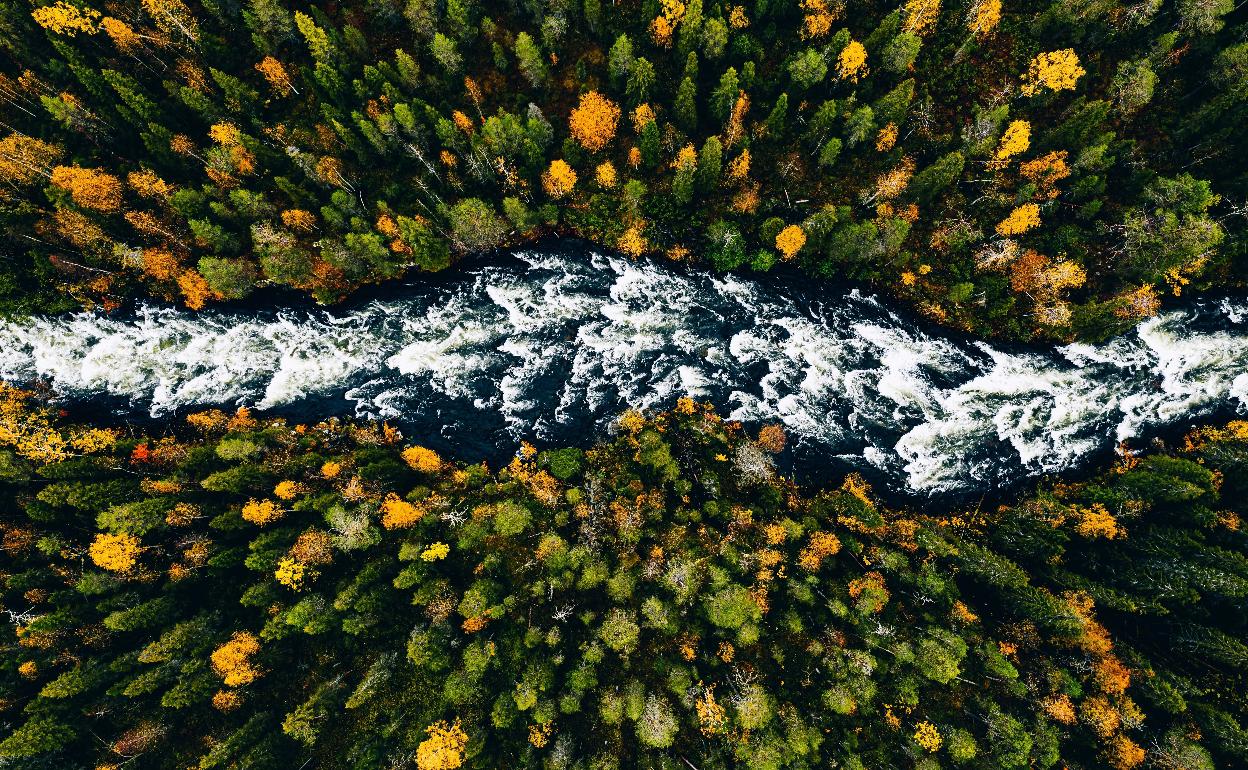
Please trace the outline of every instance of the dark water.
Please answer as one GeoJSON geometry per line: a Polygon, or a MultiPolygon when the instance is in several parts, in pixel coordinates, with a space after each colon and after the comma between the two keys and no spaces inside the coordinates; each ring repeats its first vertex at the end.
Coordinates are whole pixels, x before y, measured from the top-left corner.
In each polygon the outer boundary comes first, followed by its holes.
{"type": "Polygon", "coordinates": [[[435,282],[331,310],[304,307],[282,311],[232,308],[195,312],[146,305],[127,315],[78,314],[0,325],[0,379],[48,383],[67,406],[103,405],[119,418],[160,417],[212,405],[247,405],[310,421],[337,414],[390,420],[410,437],[465,459],[509,457],[522,438],[544,445],[589,444],[623,408],[666,408],[682,394],[713,402],[724,414],[754,425],[782,422],[790,438],[789,459],[804,476],[824,479],[858,468],[896,492],[932,496],[1001,490],[1034,475],[1075,469],[1125,439],[1147,435],[1209,415],[1248,410],[1248,300],[1201,300],[1154,318],[1110,343],[1037,349],[1003,348],[947,335],[856,291],[782,280],[716,275],[572,250],[552,248],[517,253],[443,275],[435,282]]]}

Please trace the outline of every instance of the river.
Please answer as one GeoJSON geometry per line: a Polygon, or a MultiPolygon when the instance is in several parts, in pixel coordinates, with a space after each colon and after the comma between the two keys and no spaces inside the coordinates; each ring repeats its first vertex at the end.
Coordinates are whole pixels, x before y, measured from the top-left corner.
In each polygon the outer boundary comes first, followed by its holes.
{"type": "Polygon", "coordinates": [[[862,292],[792,280],[720,275],[572,249],[542,247],[451,270],[437,280],[331,309],[302,306],[281,310],[224,308],[193,312],[149,304],[111,315],[84,313],[0,323],[0,379],[48,384],[64,404],[101,403],[116,418],[162,417],[199,407],[245,405],[308,420],[337,415],[390,420],[410,438],[466,459],[505,457],[525,438],[541,445],[589,444],[624,407],[663,409],[685,394],[715,403],[721,413],[754,426],[779,421],[791,439],[786,461],[820,478],[859,468],[902,493],[928,497],[1008,488],[1036,475],[1073,470],[1116,445],[1211,415],[1248,411],[1248,299],[1197,300],[1141,323],[1133,331],[1100,346],[1003,347],[947,334],[862,292]]]}

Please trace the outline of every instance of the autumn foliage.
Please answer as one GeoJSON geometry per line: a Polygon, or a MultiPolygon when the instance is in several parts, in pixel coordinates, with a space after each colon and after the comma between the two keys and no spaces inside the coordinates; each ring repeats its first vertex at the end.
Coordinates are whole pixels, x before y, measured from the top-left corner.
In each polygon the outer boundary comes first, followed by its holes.
{"type": "Polygon", "coordinates": [[[261,650],[259,641],[253,634],[245,632],[237,632],[225,643],[212,652],[211,657],[212,668],[222,679],[226,686],[237,687],[253,683],[262,673],[253,665],[252,657],[261,650]]]}
{"type": "MultiPolygon", "coordinates": [[[[1210,565],[1239,576],[1235,560],[1208,555],[1238,553],[1242,505],[1222,491],[1240,486],[1248,429],[1238,423],[1196,430],[1174,447],[1125,452],[1113,468],[1079,481],[1051,481],[999,506],[900,509],[882,503],[862,475],[810,492],[779,471],[785,443],[779,426],[741,426],[686,396],[667,414],[625,413],[610,437],[588,451],[522,445],[513,461],[496,471],[400,444],[389,426],[338,422],[296,426],[248,412],[193,414],[183,435],[132,435],[100,442],[88,462],[0,454],[8,514],[0,523],[0,541],[11,569],[0,577],[3,605],[15,615],[5,664],[12,688],[34,702],[94,714],[92,734],[56,732],[59,747],[100,765],[115,761],[116,746],[179,765],[231,751],[245,767],[264,750],[281,766],[332,765],[352,751],[382,746],[426,769],[505,765],[509,756],[532,751],[602,758],[594,742],[606,734],[643,752],[680,748],[698,767],[711,767],[725,741],[755,763],[803,735],[804,756],[822,765],[868,756],[878,766],[901,766],[917,757],[968,757],[989,766],[1026,766],[1034,740],[1045,740],[1066,765],[1143,767],[1151,751],[1233,756],[1216,735],[1191,737],[1189,715],[1156,705],[1157,679],[1220,681],[1233,664],[1219,646],[1183,647],[1185,638],[1235,639],[1234,621],[1204,611],[1217,594],[1202,586],[1210,565]],[[1183,595],[1159,595],[1146,585],[1159,556],[1182,567],[1167,578],[1199,577],[1183,595]],[[1141,622],[1151,601],[1183,621],[1184,635],[1141,622]],[[237,515],[239,498],[267,524],[259,529],[237,515]],[[1182,524],[1194,499],[1209,515],[1199,524],[1182,524]],[[578,712],[559,707],[578,693],[591,707],[578,712]],[[102,709],[119,696],[129,699],[126,710],[102,709]],[[1201,674],[1182,666],[1200,654],[1201,674]],[[83,532],[84,512],[99,525],[83,532]]],[[[1057,302],[1082,279],[1075,259],[1027,250],[1012,259],[1031,296],[1057,302]]],[[[0,752],[29,751],[25,736],[47,724],[24,713],[0,752]]],[[[1190,690],[1184,700],[1235,719],[1233,706],[1190,690]]],[[[46,413],[39,428],[67,438],[99,429],[64,425],[46,413]]],[[[14,397],[26,414],[39,415],[38,401],[14,397]]]]}
{"type": "Polygon", "coordinates": [[[51,173],[51,182],[69,193],[75,203],[84,207],[107,213],[113,213],[120,209],[122,201],[122,184],[117,178],[99,169],[90,169],[73,166],[56,166],[51,173]]]}
{"type": "Polygon", "coordinates": [[[403,450],[402,457],[409,467],[422,473],[432,474],[440,471],[443,466],[443,461],[435,451],[421,446],[412,446],[403,450]]]}
{"type": "Polygon", "coordinates": [[[1079,78],[1086,73],[1073,49],[1039,53],[1032,61],[1024,77],[1021,89],[1025,95],[1033,96],[1045,90],[1052,91],[1073,90],[1079,78]]]}
{"type": "Polygon", "coordinates": [[[264,526],[280,519],[284,513],[279,504],[271,500],[260,500],[252,499],[243,506],[241,514],[244,519],[257,525],[264,526]]]}
{"type": "Polygon", "coordinates": [[[866,63],[867,57],[867,51],[861,43],[851,40],[839,54],[837,58],[837,65],[836,69],[838,77],[851,81],[856,81],[864,77],[867,71],[866,63]]]}
{"type": "Polygon", "coordinates": [[[135,567],[140,549],[138,537],[124,533],[120,534],[99,533],[90,547],[90,555],[93,562],[99,567],[114,572],[128,572],[135,567]]]}
{"type": "Polygon", "coordinates": [[[547,195],[554,199],[560,199],[571,193],[578,180],[578,175],[567,162],[561,159],[557,159],[551,162],[547,170],[542,176],[542,185],[547,195]]]}
{"type": "Polygon", "coordinates": [[[435,723],[425,729],[428,736],[417,748],[416,762],[419,770],[453,770],[462,766],[464,759],[464,751],[468,739],[458,719],[452,725],[444,721],[435,723]]]}
{"type": "Polygon", "coordinates": [[[130,9],[68,0],[40,0],[5,15],[7,37],[22,41],[0,82],[8,119],[0,143],[0,226],[21,244],[7,264],[16,277],[0,284],[0,313],[119,307],[142,296],[199,310],[271,287],[290,288],[330,305],[366,285],[445,269],[462,256],[549,235],[575,235],[633,256],[651,253],[699,268],[764,273],[787,259],[774,242],[774,220],[802,226],[808,239],[791,267],[815,278],[849,278],[910,304],[930,319],[983,336],[1089,340],[1125,330],[1149,308],[1147,297],[1243,281],[1234,249],[1244,225],[1232,208],[1248,167],[1225,126],[1242,123],[1244,56],[1232,3],[1210,2],[1004,5],[1000,0],[902,0],[890,4],[803,0],[780,4],[670,0],[550,11],[515,3],[489,11],[453,0],[288,8],[257,0],[238,13],[178,0],[143,0],[130,9]],[[1082,290],[1038,311],[998,279],[1009,263],[1001,237],[1027,248],[1067,250],[1088,270],[1082,290]],[[154,270],[135,254],[169,255],[154,270]]]}
{"type": "Polygon", "coordinates": [[[792,259],[802,248],[806,242],[806,235],[799,225],[788,225],[776,236],[775,243],[776,248],[786,260],[792,259]]]}
{"type": "Polygon", "coordinates": [[[43,6],[35,9],[32,14],[36,22],[42,27],[56,33],[72,37],[80,33],[91,35],[96,33],[99,28],[100,13],[94,9],[81,7],[61,0],[54,4],[43,6]]]}
{"type": "Polygon", "coordinates": [[[578,106],[572,110],[569,120],[569,128],[572,136],[583,147],[592,152],[597,152],[605,148],[615,135],[621,111],[617,104],[596,91],[590,91],[581,95],[578,106]]]}

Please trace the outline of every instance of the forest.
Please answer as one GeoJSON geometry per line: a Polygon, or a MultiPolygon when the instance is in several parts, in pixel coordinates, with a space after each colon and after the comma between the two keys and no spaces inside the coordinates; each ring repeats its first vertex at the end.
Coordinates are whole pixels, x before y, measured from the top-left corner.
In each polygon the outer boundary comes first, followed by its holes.
{"type": "Polygon", "coordinates": [[[0,276],[0,314],[118,306],[140,296],[200,307],[280,285],[331,304],[365,284],[442,269],[461,257],[550,233],[582,236],[605,248],[740,271],[797,270],[828,280],[865,282],[944,324],[998,339],[1101,339],[1128,328],[1183,291],[1243,286],[1248,183],[1238,129],[1248,117],[1248,15],[1231,0],[1053,0],[1049,2],[906,0],[897,4],[840,0],[531,0],[493,4],[459,0],[373,0],[288,7],[279,0],[5,1],[0,4],[0,231],[5,269],[0,276]]]}
{"type": "MultiPolygon", "coordinates": [[[[146,422],[109,421],[35,381],[0,383],[0,766],[4,770],[435,770],[1018,769],[1207,770],[1248,767],[1248,421],[1229,419],[1235,389],[1185,411],[1207,421],[1123,445],[1100,465],[955,505],[905,498],[852,472],[816,487],[792,473],[795,433],[776,421],[736,422],[725,405],[672,396],[661,410],[626,410],[581,446],[521,444],[495,467],[384,422],[324,416],[305,421],[209,402],[146,422]]],[[[1140,326],[1175,298],[1243,292],[1248,272],[1248,9],[1232,0],[584,0],[368,0],[291,4],[276,0],[0,0],[0,324],[85,310],[105,317],[148,306],[279,310],[283,302],[335,305],[380,284],[424,285],[454,265],[551,236],[580,238],[603,251],[700,270],[865,289],[960,333],[1012,343],[1099,343],[1140,326]]],[[[1199,387],[1200,365],[1177,376],[1139,355],[1154,389],[1199,387]]],[[[1243,338],[1211,329],[1210,361],[1243,338]]]]}
{"type": "Polygon", "coordinates": [[[775,424],[752,433],[688,398],[662,414],[623,413],[611,436],[587,450],[522,447],[504,468],[453,462],[381,425],[332,420],[311,426],[216,410],[194,413],[159,436],[64,422],[27,392],[6,387],[0,403],[0,532],[5,556],[0,602],[14,628],[0,648],[0,766],[28,768],[510,768],[860,768],[1240,768],[1248,758],[1245,637],[1248,549],[1241,523],[1248,494],[1248,422],[1198,428],[1170,444],[1123,454],[1113,467],[1080,481],[1049,481],[1009,504],[932,513],[882,505],[862,477],[850,474],[838,488],[806,493],[777,470],[787,437],[775,424]]]}

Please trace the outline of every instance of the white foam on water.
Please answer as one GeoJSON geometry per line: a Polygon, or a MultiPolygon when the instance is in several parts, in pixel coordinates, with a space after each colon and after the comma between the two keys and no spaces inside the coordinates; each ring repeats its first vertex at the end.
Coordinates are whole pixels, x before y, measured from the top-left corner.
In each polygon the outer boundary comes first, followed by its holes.
{"type": "Polygon", "coordinates": [[[299,319],[285,315],[257,332],[278,356],[277,367],[265,387],[263,396],[257,404],[262,409],[294,403],[307,395],[330,391],[360,373],[376,369],[382,359],[383,347],[376,338],[375,327],[381,323],[379,308],[373,307],[368,311],[346,318],[325,317],[320,323],[302,324],[299,319]]]}
{"type": "Polygon", "coordinates": [[[712,401],[743,422],[784,424],[797,450],[823,462],[842,460],[874,467],[915,492],[935,493],[1009,484],[1029,476],[1068,469],[1115,443],[1226,407],[1248,412],[1248,302],[1231,299],[1199,303],[1152,319],[1109,343],[1019,351],[953,340],[892,312],[879,299],[852,291],[813,299],[816,289],[783,290],[742,276],[715,276],[598,254],[522,251],[513,260],[468,271],[440,288],[338,309],[246,314],[231,310],[196,312],[145,306],[127,318],[85,313],[0,324],[0,377],[16,382],[45,381],[66,400],[106,394],[130,399],[131,411],[162,415],[183,407],[224,404],[291,408],[333,395],[345,398],[360,416],[418,424],[453,441],[583,440],[623,408],[664,408],[682,394],[712,401]]]}
{"type": "Polygon", "coordinates": [[[925,419],[906,432],[894,447],[903,460],[911,486],[941,490],[958,472],[960,448],[1008,446],[1022,466],[1035,472],[1058,470],[1071,457],[1080,457],[1104,445],[1103,436],[1089,445],[1081,435],[1098,418],[1096,394],[1108,387],[1089,381],[1081,370],[1056,368],[1039,355],[1009,355],[988,347],[991,363],[986,371],[950,389],[932,391],[933,406],[925,412],[925,419]]]}

